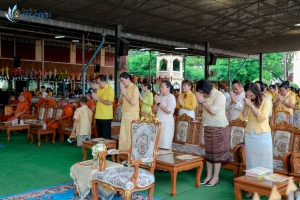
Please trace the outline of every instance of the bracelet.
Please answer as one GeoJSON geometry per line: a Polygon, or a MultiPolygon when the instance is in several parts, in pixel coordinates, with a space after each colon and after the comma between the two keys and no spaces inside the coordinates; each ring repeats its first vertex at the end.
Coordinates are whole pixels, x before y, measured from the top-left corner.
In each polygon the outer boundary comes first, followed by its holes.
{"type": "Polygon", "coordinates": [[[202,105],[204,105],[202,104],[206,101],[202,101],[204,102],[198,102],[202,105]]]}

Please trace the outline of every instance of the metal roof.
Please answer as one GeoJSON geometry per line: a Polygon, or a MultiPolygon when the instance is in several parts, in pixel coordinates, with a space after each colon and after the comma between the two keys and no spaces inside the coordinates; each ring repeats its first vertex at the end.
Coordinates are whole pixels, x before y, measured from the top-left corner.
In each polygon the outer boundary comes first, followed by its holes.
{"type": "MultiPolygon", "coordinates": [[[[114,30],[114,25],[119,23],[123,27],[122,32],[128,33],[124,36],[129,39],[134,35],[143,37],[142,41],[132,37],[131,42],[140,44],[143,40],[145,45],[158,45],[159,42],[146,41],[145,38],[153,38],[186,44],[197,53],[197,46],[200,53],[205,42],[210,42],[210,48],[225,51],[224,55],[229,52],[244,54],[251,54],[300,50],[300,27],[294,25],[300,22],[300,0],[261,0],[259,1],[249,0],[146,0],[57,0],[53,1],[47,0],[0,0],[0,10],[7,12],[9,6],[12,8],[16,3],[19,10],[26,9],[35,9],[38,11],[46,11],[52,13],[51,20],[66,22],[104,29],[110,30],[114,30]]],[[[159,44],[167,48],[174,47],[170,44],[159,44]]],[[[1,24],[9,23],[2,19],[1,24]]]]}

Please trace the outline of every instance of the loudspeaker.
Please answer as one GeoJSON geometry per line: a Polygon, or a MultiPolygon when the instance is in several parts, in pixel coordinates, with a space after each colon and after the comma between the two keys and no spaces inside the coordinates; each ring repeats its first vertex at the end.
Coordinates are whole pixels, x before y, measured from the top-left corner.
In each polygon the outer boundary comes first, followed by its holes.
{"type": "Polygon", "coordinates": [[[119,54],[117,55],[122,56],[126,56],[128,55],[129,47],[130,42],[123,38],[120,39],[120,43],[119,54]]]}
{"type": "Polygon", "coordinates": [[[19,57],[14,57],[14,68],[19,68],[21,63],[20,64],[21,60],[19,57]]]}
{"type": "Polygon", "coordinates": [[[97,64],[94,66],[94,71],[95,73],[99,73],[100,71],[100,66],[101,65],[97,64]]]}
{"type": "Polygon", "coordinates": [[[214,54],[212,53],[210,54],[209,65],[216,65],[217,60],[217,56],[214,54]]]}

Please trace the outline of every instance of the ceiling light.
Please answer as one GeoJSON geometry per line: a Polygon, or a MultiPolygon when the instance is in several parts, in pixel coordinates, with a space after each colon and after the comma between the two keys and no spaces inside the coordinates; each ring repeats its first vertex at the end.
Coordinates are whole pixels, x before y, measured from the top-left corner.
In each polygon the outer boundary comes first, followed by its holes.
{"type": "Polygon", "coordinates": [[[76,39],[72,40],[73,43],[79,43],[79,40],[74,40],[76,39]]]}
{"type": "Polygon", "coordinates": [[[139,50],[146,51],[150,51],[152,49],[150,48],[143,48],[139,50]]]}
{"type": "Polygon", "coordinates": [[[293,25],[295,26],[300,26],[300,23],[296,23],[296,24],[293,25]]]}
{"type": "Polygon", "coordinates": [[[175,47],[175,49],[180,50],[185,50],[189,48],[185,47],[175,47]]]}
{"type": "Polygon", "coordinates": [[[56,35],[55,38],[57,39],[61,38],[65,38],[65,36],[61,35],[56,35]]]}

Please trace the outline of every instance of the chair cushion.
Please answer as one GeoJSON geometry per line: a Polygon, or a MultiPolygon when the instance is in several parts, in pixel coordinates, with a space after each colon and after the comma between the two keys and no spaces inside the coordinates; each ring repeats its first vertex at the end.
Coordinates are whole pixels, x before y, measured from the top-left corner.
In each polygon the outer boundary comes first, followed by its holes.
{"type": "Polygon", "coordinates": [[[186,142],[188,127],[188,122],[186,121],[179,121],[175,124],[177,125],[176,130],[176,134],[175,132],[176,137],[176,141],[181,142],[186,142]]]}
{"type": "Polygon", "coordinates": [[[53,118],[53,114],[54,108],[48,108],[47,113],[47,118],[53,118]]]}
{"type": "Polygon", "coordinates": [[[273,160],[273,168],[276,170],[280,171],[284,171],[284,169],[283,162],[280,160],[273,160]]]}
{"type": "Polygon", "coordinates": [[[43,120],[45,112],[45,108],[43,107],[41,107],[39,111],[39,117],[38,118],[39,120],[43,120]]]}
{"type": "Polygon", "coordinates": [[[281,112],[278,112],[275,117],[275,123],[278,123],[282,121],[286,121],[287,117],[285,113],[281,112]]]}
{"type": "Polygon", "coordinates": [[[232,152],[230,152],[230,162],[235,162],[234,153],[232,152]]]}
{"type": "Polygon", "coordinates": [[[205,148],[200,147],[199,145],[186,144],[182,145],[184,144],[179,144],[173,143],[172,146],[172,150],[177,151],[188,153],[194,154],[196,155],[205,156],[205,148]]]}
{"type": "Polygon", "coordinates": [[[282,158],[284,153],[289,151],[291,135],[291,133],[287,131],[278,130],[274,132],[273,143],[273,156],[276,157],[282,158]]]}
{"type": "Polygon", "coordinates": [[[300,128],[300,111],[299,110],[295,110],[294,112],[293,119],[293,125],[299,128],[300,128]]]}
{"type": "Polygon", "coordinates": [[[111,122],[111,127],[117,126],[121,126],[121,122],[111,122]]]}
{"type": "Polygon", "coordinates": [[[237,145],[243,142],[244,142],[244,129],[243,127],[233,126],[231,127],[230,136],[230,147],[232,151],[235,147],[237,145]]]}
{"type": "MultiPolygon", "coordinates": [[[[93,174],[93,179],[95,179],[113,186],[118,187],[125,189],[129,189],[131,190],[134,186],[132,182],[130,180],[132,176],[134,171],[134,167],[123,167],[121,168],[114,168],[108,169],[104,171],[98,171],[93,174]]],[[[154,183],[155,179],[154,175],[149,172],[149,171],[145,169],[139,168],[139,170],[137,182],[137,186],[140,187],[145,187],[150,185],[154,183]]]]}
{"type": "Polygon", "coordinates": [[[37,125],[41,125],[42,127],[43,123],[43,120],[31,119],[27,119],[29,120],[25,120],[25,124],[26,123],[37,125]]]}
{"type": "Polygon", "coordinates": [[[111,139],[115,140],[119,140],[119,136],[120,136],[118,133],[117,135],[113,135],[112,134],[111,139]]]}
{"type": "Polygon", "coordinates": [[[73,127],[67,127],[63,129],[67,131],[72,131],[73,129],[73,127]]]}

